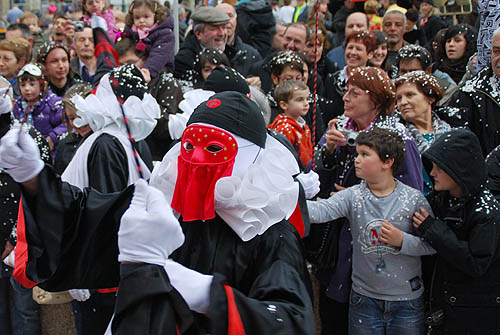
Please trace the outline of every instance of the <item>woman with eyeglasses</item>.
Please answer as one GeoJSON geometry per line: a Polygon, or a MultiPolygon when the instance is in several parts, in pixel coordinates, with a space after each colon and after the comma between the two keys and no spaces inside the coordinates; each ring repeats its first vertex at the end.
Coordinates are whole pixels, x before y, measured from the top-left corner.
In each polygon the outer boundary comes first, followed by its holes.
{"type": "Polygon", "coordinates": [[[21,122],[33,125],[44,137],[49,145],[51,153],[51,158],[55,159],[55,150],[61,135],[67,132],[66,126],[62,121],[62,111],[61,98],[55,95],[48,87],[47,79],[40,65],[31,63],[24,66],[20,71],[17,77],[19,87],[21,94],[16,101],[13,111],[14,117],[21,122]]]}
{"type": "Polygon", "coordinates": [[[346,66],[342,69],[328,76],[325,82],[326,93],[326,97],[334,102],[335,108],[329,108],[324,114],[324,119],[325,125],[328,125],[329,121],[338,116],[344,114],[344,104],[342,98],[345,92],[346,87],[349,74],[353,69],[366,66],[373,53],[377,47],[377,41],[373,32],[365,31],[356,31],[347,36],[345,43],[345,54],[346,66]]]}
{"type": "MultiPolygon", "coordinates": [[[[379,68],[359,66],[353,69],[347,78],[347,89],[343,99],[345,107],[343,115],[330,121],[329,128],[325,135],[320,141],[320,148],[316,154],[316,171],[320,177],[321,189],[319,196],[327,199],[330,194],[359,183],[360,179],[356,176],[354,163],[356,156],[356,150],[353,141],[359,132],[376,128],[386,128],[395,131],[405,141],[405,156],[402,166],[395,174],[395,178],[407,185],[419,190],[423,188],[420,154],[416,145],[406,128],[393,116],[395,97],[394,85],[386,72],[379,68]]],[[[313,231],[314,237],[325,238],[329,255],[326,264],[315,264],[315,273],[320,282],[320,315],[322,323],[323,334],[347,334],[347,326],[351,280],[352,239],[348,222],[344,219],[340,219],[341,222],[329,223],[329,230],[322,229],[313,231]]]]}

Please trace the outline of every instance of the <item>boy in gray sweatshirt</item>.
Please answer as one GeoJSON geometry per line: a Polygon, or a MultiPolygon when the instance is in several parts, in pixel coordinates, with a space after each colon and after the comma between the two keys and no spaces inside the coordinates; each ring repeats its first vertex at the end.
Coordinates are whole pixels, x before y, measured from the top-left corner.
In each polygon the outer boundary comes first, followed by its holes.
{"type": "Polygon", "coordinates": [[[386,129],[375,128],[371,131],[360,133],[356,140],[356,150],[358,155],[355,161],[356,176],[364,180],[360,184],[341,191],[327,199],[307,202],[311,223],[321,223],[345,217],[349,220],[353,239],[353,259],[352,286],[349,310],[349,335],[366,334],[421,334],[423,330],[424,308],[420,256],[436,253],[422,239],[414,235],[415,230],[412,224],[412,216],[420,206],[430,210],[430,206],[421,192],[398,181],[393,177],[404,159],[405,147],[403,140],[395,133],[386,129]]]}

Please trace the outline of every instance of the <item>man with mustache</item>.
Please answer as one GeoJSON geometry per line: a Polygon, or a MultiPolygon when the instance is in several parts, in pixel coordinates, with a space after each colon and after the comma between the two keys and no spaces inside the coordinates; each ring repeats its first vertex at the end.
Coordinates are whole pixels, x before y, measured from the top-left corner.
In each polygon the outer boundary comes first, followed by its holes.
{"type": "Polygon", "coordinates": [[[226,25],[230,20],[229,16],[221,10],[213,7],[202,7],[197,9],[191,17],[194,22],[192,31],[188,33],[180,49],[175,57],[175,65],[174,76],[178,79],[191,81],[193,74],[193,68],[198,59],[198,54],[206,48],[211,47],[216,48],[223,52],[225,49],[228,37],[228,33],[226,25]]]}
{"type": "Polygon", "coordinates": [[[499,93],[500,61],[500,28],[497,28],[493,34],[490,54],[491,58],[491,66],[486,67],[481,70],[458,91],[455,94],[451,100],[451,104],[456,107],[460,107],[468,109],[467,118],[469,127],[477,136],[481,145],[483,155],[487,156],[494,148],[500,144],[500,97],[499,93]]]}

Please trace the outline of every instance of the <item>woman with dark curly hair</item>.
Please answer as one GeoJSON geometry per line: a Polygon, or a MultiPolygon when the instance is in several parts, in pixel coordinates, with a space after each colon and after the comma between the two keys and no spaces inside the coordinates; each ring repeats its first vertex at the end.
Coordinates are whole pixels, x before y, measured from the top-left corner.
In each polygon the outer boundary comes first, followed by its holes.
{"type": "Polygon", "coordinates": [[[476,52],[476,33],[475,29],[468,25],[464,24],[458,24],[447,29],[444,38],[441,42],[442,58],[438,61],[437,68],[438,69],[446,73],[458,84],[466,73],[466,69],[469,58],[476,52]]]}

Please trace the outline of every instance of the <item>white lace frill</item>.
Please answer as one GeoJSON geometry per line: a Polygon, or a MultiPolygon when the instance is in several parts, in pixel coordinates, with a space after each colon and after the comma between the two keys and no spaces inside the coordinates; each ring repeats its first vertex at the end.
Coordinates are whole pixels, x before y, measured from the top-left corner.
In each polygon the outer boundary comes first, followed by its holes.
{"type": "MultiPolygon", "coordinates": [[[[80,127],[84,126],[88,124],[94,132],[105,129],[110,126],[119,128],[126,135],[126,128],[123,119],[120,105],[113,91],[109,82],[109,74],[106,74],[101,80],[95,94],[91,94],[84,99],[79,95],[74,96],[72,100],[77,110],[77,115],[81,117],[74,120],[75,126],[80,127]]],[[[160,116],[160,109],[155,99],[149,93],[145,93],[142,100],[135,96],[130,96],[123,104],[123,108],[128,121],[129,127],[132,135],[136,141],[144,140],[153,130],[156,125],[156,121],[160,116]]]]}
{"type": "MultiPolygon", "coordinates": [[[[214,194],[215,198],[215,211],[233,230],[243,241],[247,241],[258,235],[262,234],[271,226],[291,216],[296,207],[299,194],[299,186],[292,176],[300,172],[295,159],[288,149],[268,134],[266,142],[266,148],[261,151],[254,163],[249,165],[246,174],[241,178],[235,175],[222,178],[216,183],[214,194]]],[[[177,144],[166,154],[161,164],[157,165],[153,171],[150,184],[160,189],[171,203],[177,176],[177,158],[180,152],[180,144],[177,144]]]]}

